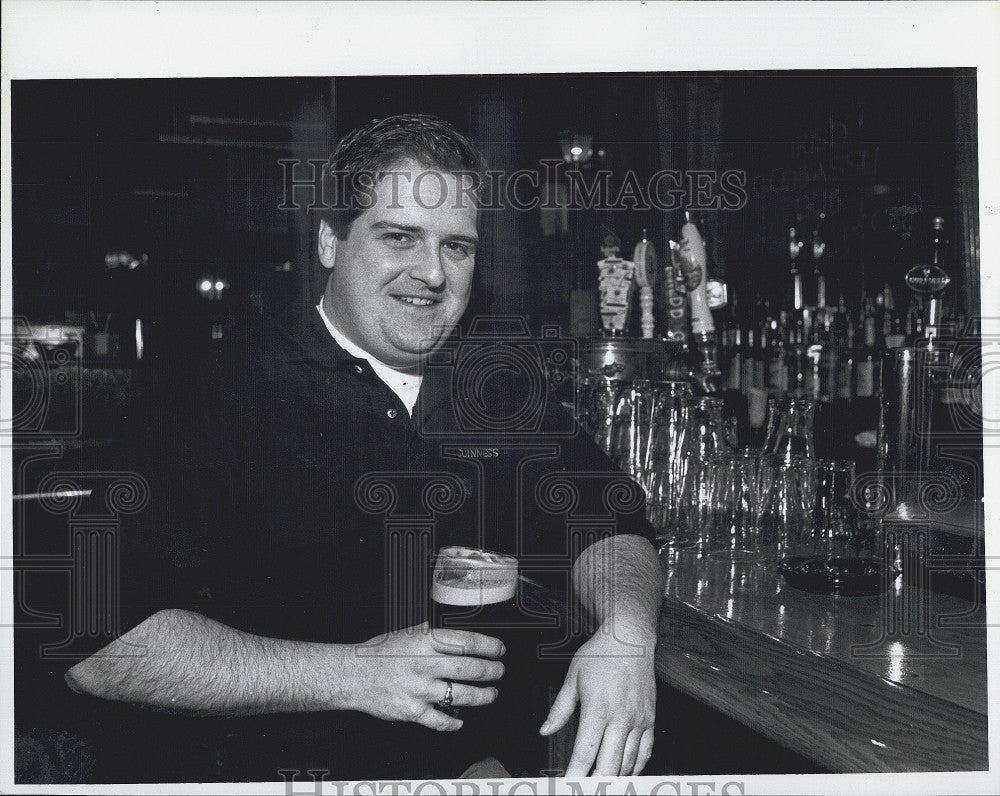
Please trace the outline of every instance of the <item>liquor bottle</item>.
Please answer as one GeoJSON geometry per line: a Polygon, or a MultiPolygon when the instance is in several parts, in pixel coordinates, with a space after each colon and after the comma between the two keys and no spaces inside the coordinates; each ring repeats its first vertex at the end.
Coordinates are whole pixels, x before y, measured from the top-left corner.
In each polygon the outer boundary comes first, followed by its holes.
{"type": "Polygon", "coordinates": [[[888,313],[889,323],[889,331],[884,334],[884,345],[885,349],[889,349],[898,348],[903,346],[906,338],[903,318],[897,312],[893,311],[888,313]]]}
{"type": "Polygon", "coordinates": [[[725,375],[723,385],[725,389],[734,390],[740,390],[740,348],[742,337],[738,316],[738,300],[736,294],[733,290],[730,294],[730,299],[720,320],[721,329],[719,333],[720,349],[720,365],[725,375]]]}
{"type": "Polygon", "coordinates": [[[740,353],[740,390],[746,396],[753,385],[753,369],[754,333],[752,325],[749,322],[743,334],[743,342],[740,353]]]}
{"type": "Polygon", "coordinates": [[[788,391],[788,373],[786,357],[786,347],[784,339],[785,329],[779,321],[773,318],[769,320],[769,345],[767,353],[767,384],[768,390],[773,396],[784,397],[788,391]]]}
{"type": "Polygon", "coordinates": [[[924,336],[924,324],[923,313],[919,296],[914,296],[910,300],[910,304],[906,311],[906,326],[904,331],[907,345],[912,345],[924,336]]]}
{"type": "Polygon", "coordinates": [[[820,329],[820,325],[814,318],[806,334],[803,388],[803,394],[805,398],[815,401],[820,401],[822,379],[821,370],[821,360],[823,348],[820,329]]]}
{"type": "Polygon", "coordinates": [[[822,348],[820,356],[820,386],[819,395],[822,402],[829,402],[836,394],[837,369],[839,357],[838,349],[837,328],[834,322],[835,318],[834,313],[822,309],[823,314],[822,337],[822,348]]]}
{"type": "Polygon", "coordinates": [[[844,344],[839,347],[839,352],[836,377],[836,398],[850,400],[853,396],[853,384],[855,365],[855,327],[848,317],[846,328],[846,338],[844,344]]]}
{"type": "Polygon", "coordinates": [[[785,310],[791,318],[797,318],[801,316],[806,306],[805,302],[803,278],[799,257],[804,241],[799,239],[796,227],[789,227],[789,273],[788,282],[783,295],[779,309],[785,310]]]}
{"type": "Polygon", "coordinates": [[[878,357],[876,346],[875,325],[873,317],[865,317],[864,322],[864,341],[855,354],[855,375],[854,394],[859,398],[870,398],[875,394],[876,384],[876,373],[878,357]]]}
{"type": "Polygon", "coordinates": [[[800,398],[805,396],[806,350],[804,340],[803,321],[799,318],[789,332],[789,343],[786,354],[788,381],[788,392],[790,396],[800,398]]]}
{"type": "Polygon", "coordinates": [[[817,225],[812,234],[813,282],[815,294],[815,305],[819,310],[827,307],[827,284],[826,275],[828,267],[825,257],[826,245],[822,228],[826,213],[820,213],[817,225]]]}
{"type": "Polygon", "coordinates": [[[767,391],[767,368],[769,332],[766,320],[760,324],[758,339],[758,344],[753,353],[753,381],[752,386],[758,389],[767,391]]]}
{"type": "Polygon", "coordinates": [[[734,329],[730,339],[727,351],[728,355],[728,362],[726,388],[730,390],[741,390],[742,365],[742,330],[738,324],[734,329]]]}

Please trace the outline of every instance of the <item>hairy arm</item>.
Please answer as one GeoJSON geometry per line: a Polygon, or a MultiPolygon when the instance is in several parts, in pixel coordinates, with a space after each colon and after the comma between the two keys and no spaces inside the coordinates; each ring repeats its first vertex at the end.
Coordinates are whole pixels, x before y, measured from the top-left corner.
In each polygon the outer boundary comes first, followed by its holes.
{"type": "Polygon", "coordinates": [[[446,680],[461,680],[464,684],[455,686],[454,705],[485,705],[495,700],[497,689],[470,684],[499,679],[504,667],[497,660],[504,652],[500,641],[480,634],[457,630],[428,631],[426,624],[389,633],[358,645],[279,640],[246,633],[186,610],[169,609],[158,612],[66,673],[66,681],[72,689],[101,698],[198,715],[236,716],[278,712],[358,710],[386,720],[412,721],[437,730],[458,730],[463,722],[434,709],[434,703],[444,695],[446,680]]]}
{"type": "Polygon", "coordinates": [[[574,565],[573,580],[578,597],[599,622],[597,633],[580,648],[572,662],[563,685],[540,732],[550,735],[566,724],[579,702],[580,721],[566,776],[607,775],[631,775],[641,773],[652,752],[656,694],[654,659],[658,619],[664,584],[663,575],[656,553],[648,541],[637,535],[619,535],[599,541],[586,549],[574,565]]]}
{"type": "Polygon", "coordinates": [[[610,632],[618,639],[629,642],[655,645],[658,618],[662,601],[664,584],[663,573],[655,550],[647,540],[635,535],[619,535],[604,539],[586,548],[575,563],[573,571],[574,588],[580,601],[597,620],[602,632],[610,632]]]}
{"type": "Polygon", "coordinates": [[[158,612],[66,673],[66,681],[74,690],[106,699],[205,715],[236,715],[351,708],[351,683],[355,668],[349,646],[279,640],[248,634],[187,610],[169,609],[158,612]]]}

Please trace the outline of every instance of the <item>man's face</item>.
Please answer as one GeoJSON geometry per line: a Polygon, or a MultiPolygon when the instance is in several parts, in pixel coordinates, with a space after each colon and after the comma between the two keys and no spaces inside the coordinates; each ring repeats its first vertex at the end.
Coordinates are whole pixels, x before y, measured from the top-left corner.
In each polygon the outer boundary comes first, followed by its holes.
{"type": "Polygon", "coordinates": [[[471,196],[460,196],[456,176],[426,170],[409,160],[393,170],[399,177],[385,176],[376,187],[373,205],[355,219],[346,238],[338,239],[326,223],[321,224],[318,253],[324,266],[331,269],[322,305],[333,324],[354,343],[389,366],[409,370],[419,365],[421,349],[445,338],[465,311],[472,283],[477,239],[477,211],[471,196]]]}

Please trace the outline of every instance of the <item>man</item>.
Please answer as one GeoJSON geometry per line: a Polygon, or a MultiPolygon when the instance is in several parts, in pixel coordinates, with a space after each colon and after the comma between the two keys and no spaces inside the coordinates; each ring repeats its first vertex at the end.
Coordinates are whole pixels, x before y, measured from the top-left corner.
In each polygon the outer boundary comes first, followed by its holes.
{"type": "MultiPolygon", "coordinates": [[[[488,483],[427,428],[447,427],[459,396],[439,396],[440,383],[420,375],[430,353],[445,344],[469,302],[476,260],[480,155],[447,124],[428,116],[403,116],[374,122],[341,141],[329,173],[338,205],[319,225],[318,258],[331,273],[315,315],[295,334],[272,322],[225,352],[148,414],[146,432],[162,449],[142,451],[139,473],[150,474],[154,516],[124,534],[122,623],[131,629],[66,673],[75,691],[148,710],[143,717],[176,723],[163,731],[203,737],[192,777],[277,779],[278,769],[328,769],[336,779],[455,776],[472,761],[459,741],[463,720],[440,709],[447,702],[470,711],[494,701],[504,669],[502,644],[490,636],[458,630],[429,632],[415,608],[428,583],[412,573],[426,570],[428,537],[412,517],[430,517],[434,547],[450,544],[510,549],[541,560],[566,547],[566,531],[526,488],[548,472],[607,472],[611,464],[582,436],[568,437],[532,459],[497,432],[501,476],[488,483]],[[427,479],[457,473],[467,498],[436,512],[427,512],[427,479]],[[490,500],[508,507],[484,523],[482,508],[490,500]]],[[[540,732],[548,736],[562,728],[580,704],[579,726],[567,775],[639,773],[652,748],[655,692],[653,662],[661,577],[639,504],[616,509],[611,527],[572,561],[573,588],[601,627],[578,651],[540,732]]],[[[170,749],[160,750],[166,770],[175,762],[170,749]]],[[[464,439],[458,426],[449,440],[464,439]]]]}

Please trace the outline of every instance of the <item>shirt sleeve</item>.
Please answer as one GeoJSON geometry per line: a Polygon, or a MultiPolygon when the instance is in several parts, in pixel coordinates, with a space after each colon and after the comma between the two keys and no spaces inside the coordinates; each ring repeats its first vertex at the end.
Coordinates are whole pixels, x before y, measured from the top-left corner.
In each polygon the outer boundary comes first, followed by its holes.
{"type": "MultiPolygon", "coordinates": [[[[651,541],[655,534],[646,516],[645,495],[641,486],[618,468],[582,429],[574,428],[570,418],[564,428],[573,428],[571,433],[546,437],[555,452],[553,458],[541,458],[525,468],[525,527],[528,531],[528,542],[540,552],[552,555],[564,555],[573,560],[588,546],[602,538],[622,534],[634,534],[651,541]]],[[[560,406],[556,411],[569,413],[560,406]]]]}

